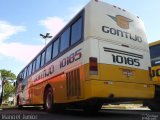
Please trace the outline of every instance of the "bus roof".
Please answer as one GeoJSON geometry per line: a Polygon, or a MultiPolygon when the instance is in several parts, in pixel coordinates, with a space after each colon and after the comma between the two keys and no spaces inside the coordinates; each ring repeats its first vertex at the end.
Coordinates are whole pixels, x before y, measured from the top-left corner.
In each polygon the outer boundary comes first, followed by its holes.
{"type": "Polygon", "coordinates": [[[157,40],[157,41],[150,43],[149,42],[149,46],[154,46],[160,44],[160,40],[157,40]]]}

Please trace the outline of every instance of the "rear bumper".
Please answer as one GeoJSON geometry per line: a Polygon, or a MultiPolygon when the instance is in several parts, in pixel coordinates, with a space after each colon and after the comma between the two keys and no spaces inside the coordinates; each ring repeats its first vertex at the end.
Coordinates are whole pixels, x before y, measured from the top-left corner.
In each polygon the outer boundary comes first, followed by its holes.
{"type": "Polygon", "coordinates": [[[85,99],[100,98],[109,99],[107,100],[112,99],[110,100],[116,99],[118,102],[118,100],[122,100],[126,101],[131,100],[150,99],[153,99],[155,94],[155,86],[153,85],[140,84],[134,83],[116,82],[110,81],[92,80],[87,80],[89,81],[84,81],[86,82],[85,85],[85,99]]]}

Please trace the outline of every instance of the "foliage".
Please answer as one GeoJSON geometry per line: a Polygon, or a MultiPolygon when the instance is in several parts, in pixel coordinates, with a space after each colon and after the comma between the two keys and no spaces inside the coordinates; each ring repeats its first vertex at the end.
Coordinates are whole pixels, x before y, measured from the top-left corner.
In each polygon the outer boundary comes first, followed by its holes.
{"type": "Polygon", "coordinates": [[[15,87],[8,81],[6,81],[4,87],[3,100],[9,99],[8,98],[9,96],[13,94],[14,94],[15,90],[15,87]]]}
{"type": "Polygon", "coordinates": [[[16,79],[16,75],[10,71],[3,69],[0,70],[3,80],[5,80],[4,91],[3,96],[3,100],[9,99],[7,98],[15,92],[15,88],[13,84],[14,83],[9,82],[16,79]],[[9,78],[10,78],[10,81],[6,79],[9,78]]]}
{"type": "Polygon", "coordinates": [[[10,71],[3,69],[0,70],[0,71],[3,78],[5,78],[9,77],[13,79],[14,81],[16,79],[16,75],[10,71]]]}

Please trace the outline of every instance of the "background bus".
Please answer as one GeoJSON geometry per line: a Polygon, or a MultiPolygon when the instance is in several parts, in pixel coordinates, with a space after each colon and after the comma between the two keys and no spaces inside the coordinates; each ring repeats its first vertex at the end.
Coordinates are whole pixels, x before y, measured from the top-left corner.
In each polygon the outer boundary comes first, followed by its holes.
{"type": "Polygon", "coordinates": [[[151,74],[152,80],[156,83],[155,92],[155,97],[153,101],[149,102],[149,107],[153,110],[160,111],[160,106],[159,108],[160,104],[160,40],[158,40],[158,41],[150,43],[149,46],[150,46],[150,50],[151,64],[152,66],[150,74],[151,74]]]}
{"type": "Polygon", "coordinates": [[[156,82],[160,83],[160,76],[159,78],[160,74],[160,40],[152,43],[150,43],[150,54],[151,58],[152,72],[152,77],[153,81],[157,81],[156,82]]]}
{"type": "Polygon", "coordinates": [[[152,81],[150,80],[148,68],[150,67],[150,63],[149,48],[144,31],[144,25],[140,18],[119,7],[94,0],[92,0],[54,37],[51,41],[19,74],[17,80],[17,104],[20,108],[25,105],[44,105],[45,111],[59,110],[64,109],[64,107],[69,105],[73,106],[80,107],[87,111],[98,111],[104,103],[108,103],[130,101],[152,99],[154,96],[155,87],[152,81]]]}

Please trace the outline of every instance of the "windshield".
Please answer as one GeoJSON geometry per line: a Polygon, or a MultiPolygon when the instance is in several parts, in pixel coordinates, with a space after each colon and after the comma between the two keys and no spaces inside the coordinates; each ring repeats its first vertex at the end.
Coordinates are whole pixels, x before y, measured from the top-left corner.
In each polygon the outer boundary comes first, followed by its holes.
{"type": "Polygon", "coordinates": [[[159,45],[151,46],[150,49],[151,62],[152,66],[155,66],[160,65],[160,43],[159,45]]]}

